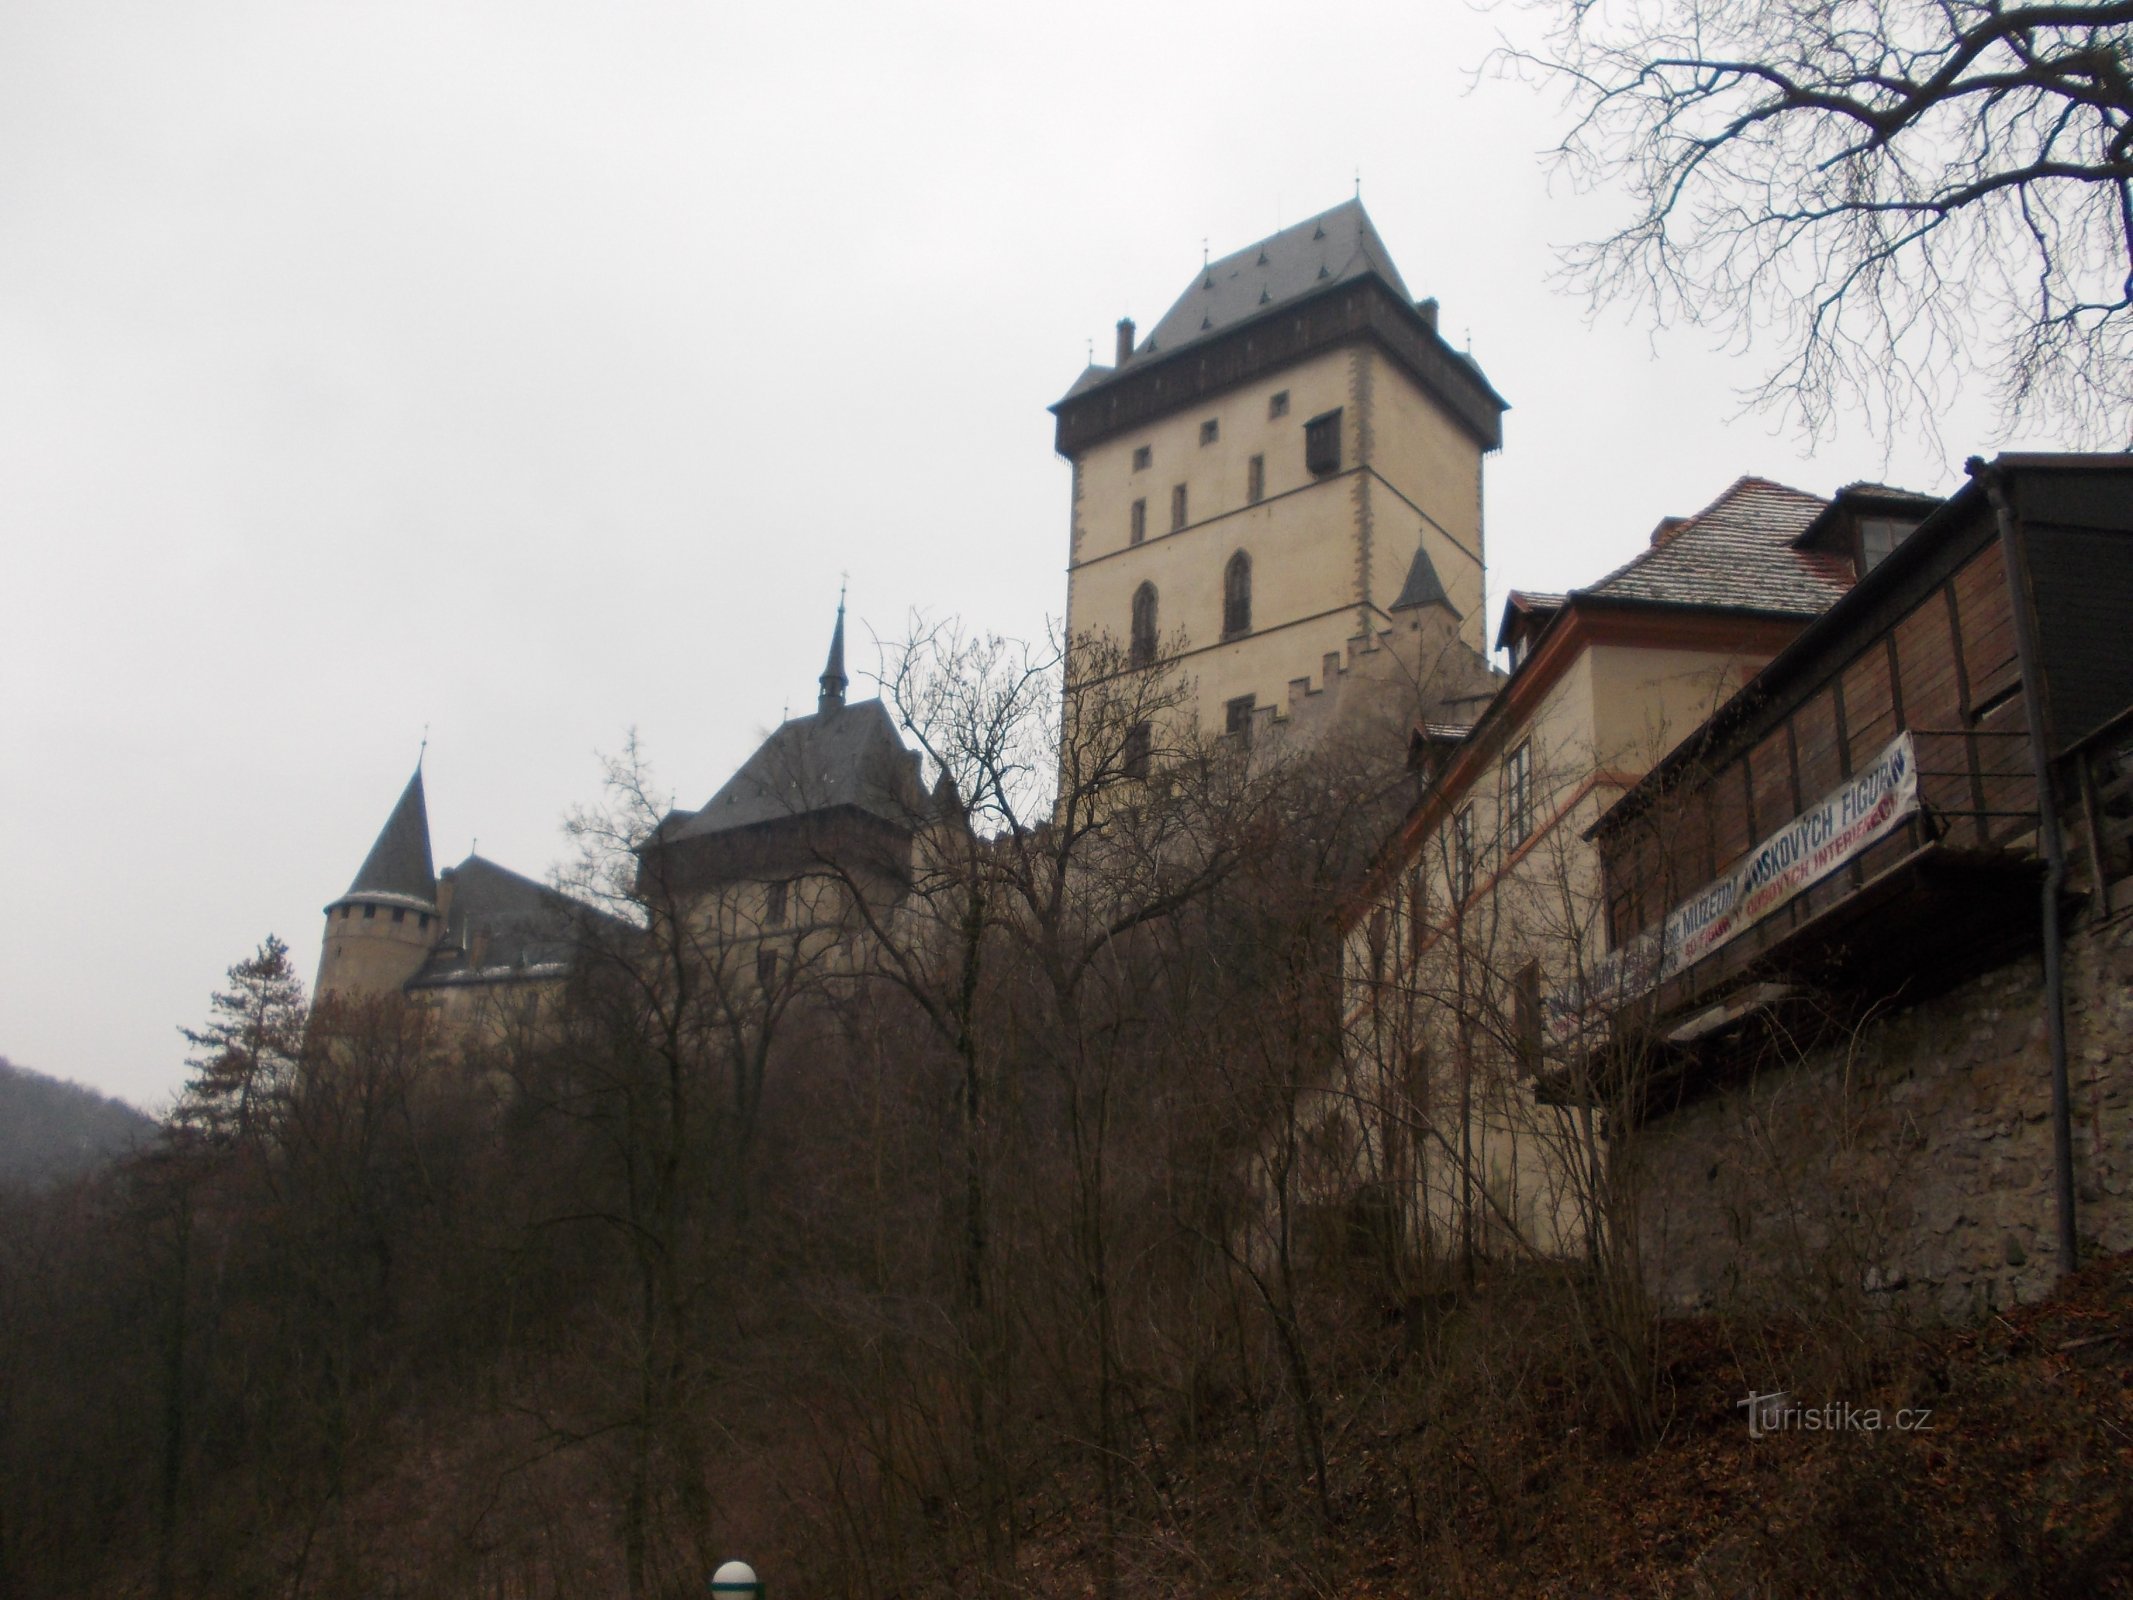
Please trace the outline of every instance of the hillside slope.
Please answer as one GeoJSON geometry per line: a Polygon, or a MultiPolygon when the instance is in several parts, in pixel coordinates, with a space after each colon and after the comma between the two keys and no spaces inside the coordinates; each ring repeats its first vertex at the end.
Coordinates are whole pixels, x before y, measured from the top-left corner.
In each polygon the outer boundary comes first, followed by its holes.
{"type": "Polygon", "coordinates": [[[156,1123],[129,1105],[76,1084],[19,1067],[0,1056],[0,1182],[37,1187],[73,1175],[122,1152],[153,1132],[156,1123]]]}

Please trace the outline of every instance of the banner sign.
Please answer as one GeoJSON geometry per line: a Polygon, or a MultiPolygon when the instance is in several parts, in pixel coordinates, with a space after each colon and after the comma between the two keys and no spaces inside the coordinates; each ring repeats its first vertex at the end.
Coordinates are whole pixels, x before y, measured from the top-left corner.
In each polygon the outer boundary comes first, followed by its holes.
{"type": "Polygon", "coordinates": [[[1548,996],[1545,1006],[1550,1034],[1560,1043],[1573,1040],[1613,1009],[1693,966],[1892,832],[1917,807],[1917,778],[1911,734],[1899,733],[1867,766],[1782,828],[1754,846],[1732,870],[1674,908],[1659,926],[1599,961],[1582,984],[1548,996]]]}

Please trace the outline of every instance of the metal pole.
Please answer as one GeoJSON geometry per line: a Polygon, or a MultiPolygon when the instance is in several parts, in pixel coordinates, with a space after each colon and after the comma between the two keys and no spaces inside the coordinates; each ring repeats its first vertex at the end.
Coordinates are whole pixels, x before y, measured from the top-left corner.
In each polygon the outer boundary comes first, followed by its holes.
{"type": "Polygon", "coordinates": [[[2037,798],[2039,836],[2046,863],[2040,913],[2043,941],[2044,1005],[2050,1056],[2057,1248],[2061,1276],[2075,1272],[2078,1258],[2064,999],[2063,958],[2059,899],[2065,879],[2065,857],[2052,783],[2048,734],[2026,563],[2019,548],[2014,517],[1999,469],[1973,456],[1965,470],[1980,483],[1994,511],[2010,595],[2019,667],[2022,676],[2037,798]]]}

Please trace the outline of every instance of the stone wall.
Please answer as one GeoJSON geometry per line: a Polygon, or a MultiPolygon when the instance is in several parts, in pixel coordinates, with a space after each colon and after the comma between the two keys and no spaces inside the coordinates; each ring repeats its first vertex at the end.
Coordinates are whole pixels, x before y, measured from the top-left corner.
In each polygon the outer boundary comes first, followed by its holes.
{"type": "MultiPolygon", "coordinates": [[[[1664,1307],[1710,1306],[1742,1297],[1865,1296],[1955,1318],[2047,1294],[2056,1273],[2049,1065],[2039,956],[2032,956],[1861,1027],[1847,1039],[1694,1102],[1649,1123],[1636,1140],[1644,1260],[1664,1307]]],[[[2066,983],[2078,1230],[2084,1252],[2133,1249],[2133,920],[2122,918],[2069,936],[2066,983]]]]}

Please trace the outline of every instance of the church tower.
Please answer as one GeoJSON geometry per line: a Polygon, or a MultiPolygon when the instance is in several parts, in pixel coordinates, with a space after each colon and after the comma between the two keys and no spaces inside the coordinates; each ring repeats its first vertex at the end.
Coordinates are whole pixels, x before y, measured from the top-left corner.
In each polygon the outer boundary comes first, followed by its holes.
{"type": "Polygon", "coordinates": [[[1134,658],[1175,652],[1204,732],[1249,732],[1254,713],[1318,693],[1358,644],[1440,637],[1437,623],[1417,632],[1416,589],[1450,626],[1466,674],[1484,673],[1482,464],[1500,445],[1503,402],[1472,360],[1439,337],[1435,300],[1414,300],[1357,198],[1202,267],[1144,340],[1122,320],[1112,366],[1091,365],[1054,407],[1057,449],[1073,466],[1067,626],[1070,640],[1106,633],[1134,658]]]}
{"type": "Polygon", "coordinates": [[[353,998],[400,992],[426,962],[441,933],[422,772],[419,763],[348,890],[326,908],[326,922],[315,994],[321,998],[332,992],[353,998]]]}

